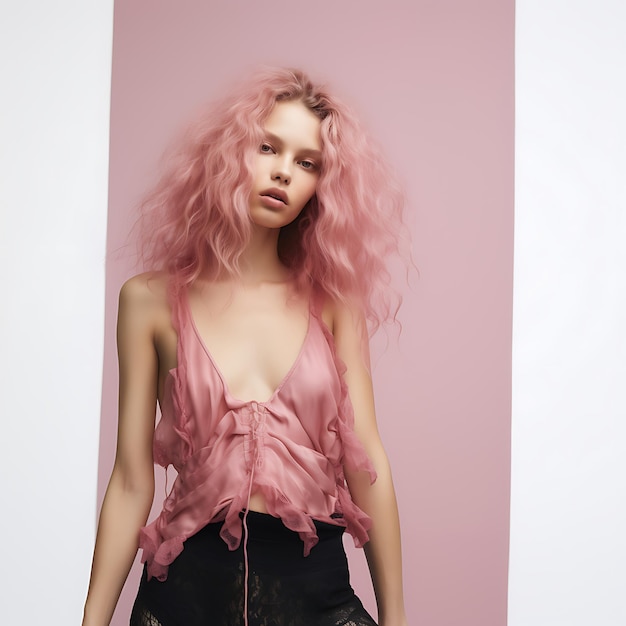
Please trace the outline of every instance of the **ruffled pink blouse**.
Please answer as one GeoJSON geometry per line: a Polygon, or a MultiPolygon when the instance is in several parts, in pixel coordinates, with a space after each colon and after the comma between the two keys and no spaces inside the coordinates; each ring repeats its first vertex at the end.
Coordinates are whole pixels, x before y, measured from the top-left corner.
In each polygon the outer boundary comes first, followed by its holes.
{"type": "Polygon", "coordinates": [[[178,474],[159,516],[140,531],[140,545],[149,576],[165,581],[169,566],[183,550],[185,540],[210,522],[223,521],[221,536],[232,551],[240,545],[242,534],[241,511],[247,507],[251,493],[262,492],[268,511],[301,537],[305,557],[318,540],[312,519],[346,527],[358,548],[367,541],[371,520],[352,500],[345,483],[344,467],[369,472],[372,483],[376,477],[374,468],[354,432],[352,407],[343,377],[345,367],[336,354],[333,336],[321,318],[316,300],[312,299],[307,333],[298,357],[269,400],[265,402],[241,401],[231,395],[225,381],[200,336],[191,315],[187,296],[185,291],[173,305],[173,322],[178,334],[177,367],[168,373],[161,409],[162,416],[154,432],[154,462],[166,467],[172,464],[178,474]]]}

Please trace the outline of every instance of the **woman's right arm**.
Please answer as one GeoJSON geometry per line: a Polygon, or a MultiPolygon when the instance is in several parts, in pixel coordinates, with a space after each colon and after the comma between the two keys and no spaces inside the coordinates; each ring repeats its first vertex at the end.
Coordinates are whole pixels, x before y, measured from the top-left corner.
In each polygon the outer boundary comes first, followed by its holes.
{"type": "Polygon", "coordinates": [[[117,333],[119,368],[119,414],[116,458],[100,515],[88,594],[84,610],[83,626],[105,626],[109,624],[120,593],[137,552],[139,529],[145,525],[154,496],[154,476],[152,450],[158,379],[158,358],[155,347],[156,315],[155,294],[150,290],[146,276],[138,276],[125,283],[120,293],[117,333]]]}

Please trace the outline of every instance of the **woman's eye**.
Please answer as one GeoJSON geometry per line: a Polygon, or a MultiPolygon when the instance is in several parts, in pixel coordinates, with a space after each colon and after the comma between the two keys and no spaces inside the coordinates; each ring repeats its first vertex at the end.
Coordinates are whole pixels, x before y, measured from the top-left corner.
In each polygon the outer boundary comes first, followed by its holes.
{"type": "Polygon", "coordinates": [[[315,163],[311,162],[313,161],[304,160],[300,162],[300,165],[305,169],[315,169],[315,163]]]}
{"type": "Polygon", "coordinates": [[[263,143],[260,148],[260,151],[264,153],[269,153],[273,152],[273,150],[272,146],[266,143],[263,143]]]}

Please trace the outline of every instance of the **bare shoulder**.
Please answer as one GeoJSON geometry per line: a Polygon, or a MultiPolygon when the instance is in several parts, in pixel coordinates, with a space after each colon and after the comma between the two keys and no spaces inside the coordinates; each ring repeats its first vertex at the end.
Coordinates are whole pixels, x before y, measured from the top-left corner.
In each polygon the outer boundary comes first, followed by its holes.
{"type": "Polygon", "coordinates": [[[132,277],[125,281],[120,290],[120,298],[138,304],[149,306],[156,306],[167,302],[167,277],[163,273],[147,272],[132,277]]]}
{"type": "Polygon", "coordinates": [[[360,368],[364,366],[369,371],[369,339],[365,317],[362,310],[355,302],[344,302],[327,298],[322,309],[322,319],[331,331],[338,354],[348,368],[360,368]]]}
{"type": "Polygon", "coordinates": [[[352,336],[360,341],[363,337],[367,337],[365,318],[361,309],[356,303],[348,302],[344,302],[334,299],[327,298],[324,303],[322,310],[322,318],[337,340],[338,336],[352,336]]]}
{"type": "Polygon", "coordinates": [[[369,342],[366,320],[362,310],[355,302],[330,301],[325,303],[321,315],[327,315],[325,322],[330,323],[337,354],[345,366],[343,377],[347,385],[355,417],[355,430],[362,443],[376,441],[377,433],[370,365],[369,342]]]}
{"type": "Polygon", "coordinates": [[[149,325],[154,329],[169,321],[170,317],[170,309],[167,296],[167,276],[162,273],[148,272],[131,277],[121,286],[119,298],[119,317],[130,317],[149,325]]]}

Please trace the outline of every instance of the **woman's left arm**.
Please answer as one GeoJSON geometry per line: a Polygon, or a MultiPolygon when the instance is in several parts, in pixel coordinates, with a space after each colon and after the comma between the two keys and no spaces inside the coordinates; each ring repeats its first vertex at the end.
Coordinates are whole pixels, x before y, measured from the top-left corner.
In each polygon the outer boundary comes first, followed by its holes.
{"type": "Polygon", "coordinates": [[[375,467],[378,477],[375,483],[371,485],[368,473],[345,470],[348,486],[354,502],[373,519],[373,524],[369,533],[370,541],[364,546],[377,601],[380,626],[403,626],[407,625],[403,597],[400,528],[396,499],[389,462],[378,431],[375,413],[373,390],[369,367],[368,337],[364,320],[347,307],[337,305],[332,314],[332,328],[338,355],[347,367],[345,377],[355,414],[355,431],[375,467]]]}

